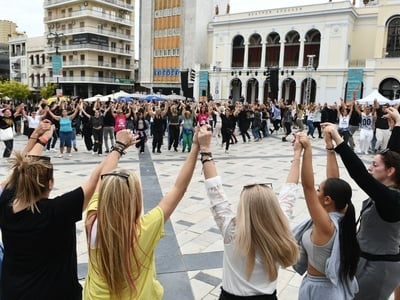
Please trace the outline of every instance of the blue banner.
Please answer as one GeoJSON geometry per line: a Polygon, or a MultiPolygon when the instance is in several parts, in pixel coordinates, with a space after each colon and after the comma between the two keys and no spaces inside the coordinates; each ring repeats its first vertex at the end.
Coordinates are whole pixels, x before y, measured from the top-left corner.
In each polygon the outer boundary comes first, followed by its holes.
{"type": "Polygon", "coordinates": [[[62,74],[62,55],[57,55],[57,54],[52,56],[52,66],[53,76],[61,76],[62,74]]]}
{"type": "Polygon", "coordinates": [[[348,70],[348,77],[346,93],[345,101],[351,101],[354,99],[360,99],[361,97],[361,93],[363,78],[363,69],[359,68],[352,68],[348,70]]]}
{"type": "Polygon", "coordinates": [[[200,96],[208,96],[208,83],[209,75],[208,71],[199,71],[199,86],[200,96]]]}

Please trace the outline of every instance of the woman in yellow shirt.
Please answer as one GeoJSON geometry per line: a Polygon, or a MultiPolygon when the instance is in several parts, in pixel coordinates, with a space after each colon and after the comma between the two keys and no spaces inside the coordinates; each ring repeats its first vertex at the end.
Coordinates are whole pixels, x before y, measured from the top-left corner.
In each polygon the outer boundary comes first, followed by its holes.
{"type": "MultiPolygon", "coordinates": [[[[184,194],[192,177],[199,149],[197,142],[195,142],[172,188],[161,200],[158,205],[147,213],[142,216],[143,206],[142,191],[139,179],[133,171],[118,169],[111,172],[102,174],[97,186],[96,191],[87,209],[86,228],[89,250],[89,267],[84,289],[84,299],[150,299],[155,300],[163,298],[163,288],[156,278],[154,253],[157,245],[164,233],[164,224],[169,218],[184,194]]],[[[126,146],[117,141],[114,147],[122,156],[126,146]]]]}

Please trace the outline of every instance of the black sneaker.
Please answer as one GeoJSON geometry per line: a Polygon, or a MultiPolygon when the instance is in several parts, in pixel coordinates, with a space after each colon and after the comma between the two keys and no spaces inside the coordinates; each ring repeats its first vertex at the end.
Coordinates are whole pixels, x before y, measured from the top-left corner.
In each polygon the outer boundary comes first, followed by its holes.
{"type": "Polygon", "coordinates": [[[106,150],[105,153],[109,153],[109,150],[106,150]]]}

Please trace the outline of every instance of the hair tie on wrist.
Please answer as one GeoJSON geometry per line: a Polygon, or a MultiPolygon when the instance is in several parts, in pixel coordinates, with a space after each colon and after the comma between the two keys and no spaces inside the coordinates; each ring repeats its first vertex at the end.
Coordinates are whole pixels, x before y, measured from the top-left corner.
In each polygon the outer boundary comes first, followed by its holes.
{"type": "Polygon", "coordinates": [[[116,141],[116,144],[118,144],[124,147],[125,148],[127,148],[127,145],[119,141],[116,141]]]}

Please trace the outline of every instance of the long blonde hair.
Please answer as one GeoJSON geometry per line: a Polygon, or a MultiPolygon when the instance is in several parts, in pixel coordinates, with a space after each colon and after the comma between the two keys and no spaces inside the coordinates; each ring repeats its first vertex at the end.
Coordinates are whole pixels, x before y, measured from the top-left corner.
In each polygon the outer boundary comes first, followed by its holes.
{"type": "Polygon", "coordinates": [[[50,181],[53,181],[53,166],[48,158],[39,156],[30,156],[20,152],[15,152],[15,157],[9,158],[10,168],[12,171],[10,178],[7,184],[7,188],[15,189],[16,193],[15,196],[16,202],[20,203],[23,206],[27,205],[28,209],[34,212],[39,210],[36,204],[40,199],[49,193],[50,189],[50,181]]]}
{"type": "Polygon", "coordinates": [[[256,185],[242,190],[238,207],[235,242],[235,249],[245,258],[245,269],[247,278],[250,279],[255,263],[256,251],[262,260],[270,281],[276,280],[278,273],[278,269],[276,264],[286,267],[294,265],[298,258],[298,246],[292,234],[286,217],[280,207],[277,198],[272,189],[260,185],[256,185]]]}
{"type": "Polygon", "coordinates": [[[113,173],[122,173],[130,176],[126,178],[119,176],[105,176],[102,180],[100,187],[99,194],[97,216],[97,232],[95,244],[97,249],[96,254],[99,270],[97,270],[106,281],[112,298],[118,299],[124,288],[128,288],[133,296],[136,292],[136,280],[140,273],[141,267],[141,263],[138,258],[138,252],[140,249],[137,243],[140,232],[140,219],[142,212],[142,191],[140,181],[134,172],[123,170],[117,170],[113,173]]]}

